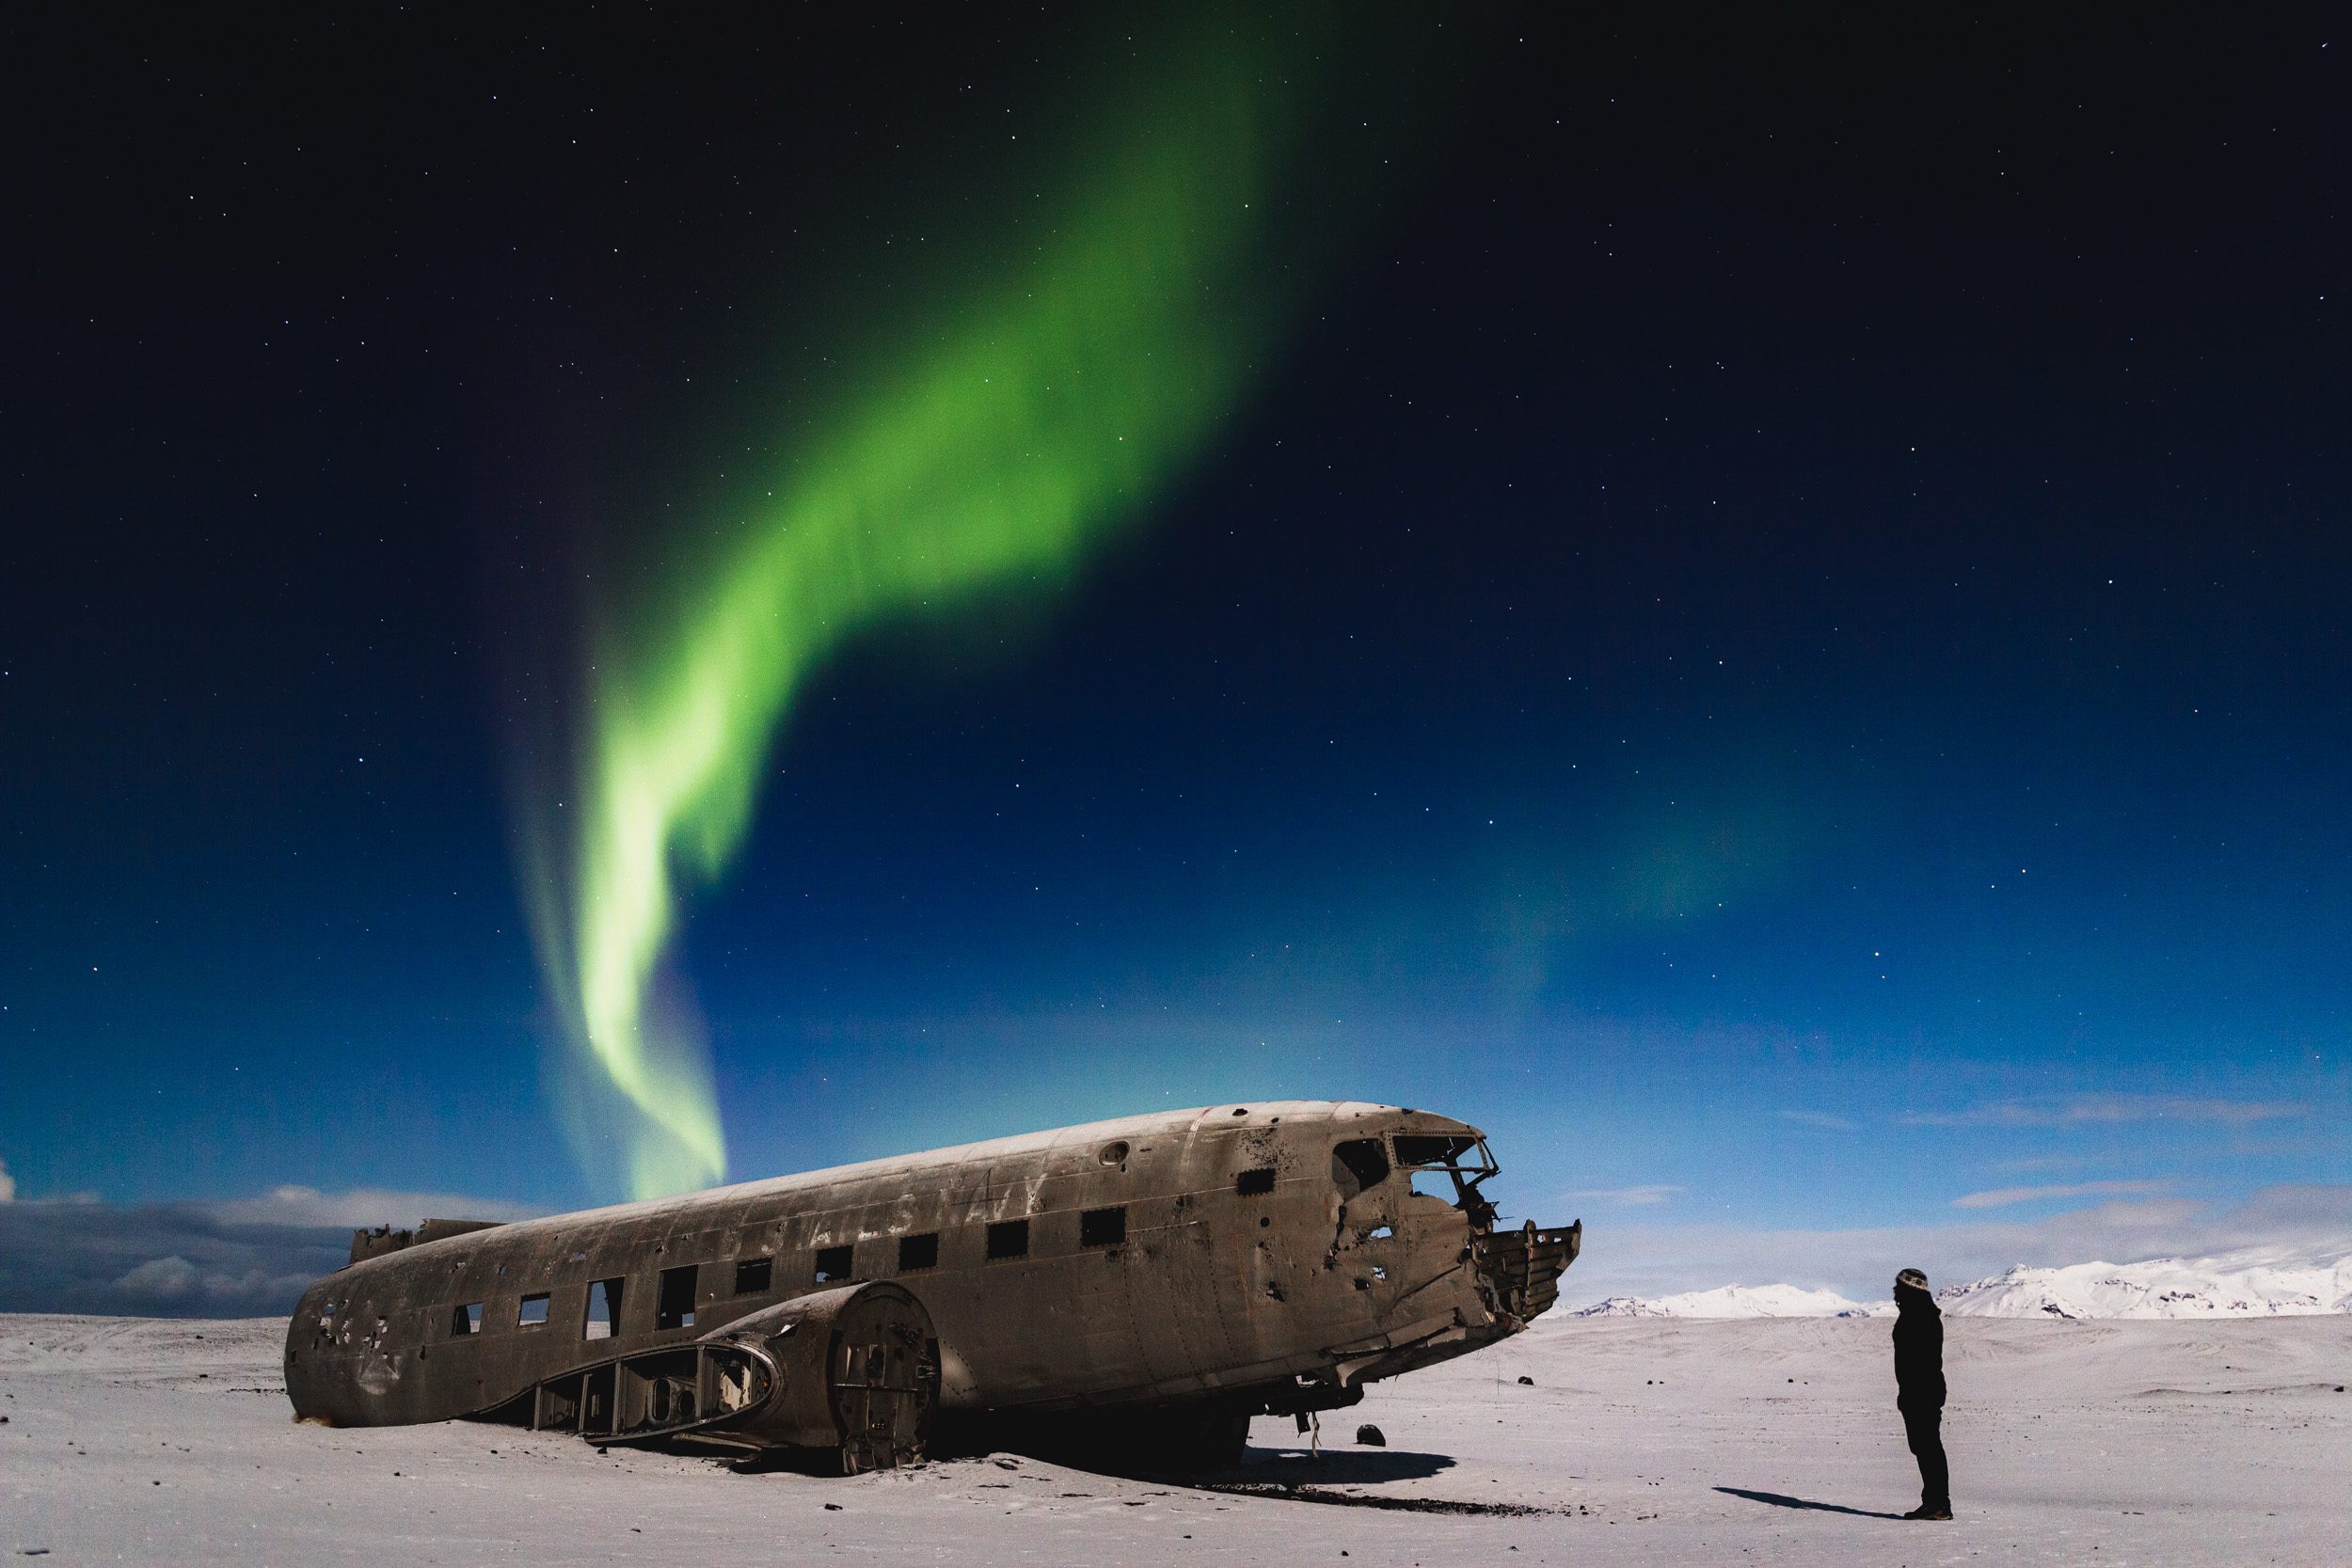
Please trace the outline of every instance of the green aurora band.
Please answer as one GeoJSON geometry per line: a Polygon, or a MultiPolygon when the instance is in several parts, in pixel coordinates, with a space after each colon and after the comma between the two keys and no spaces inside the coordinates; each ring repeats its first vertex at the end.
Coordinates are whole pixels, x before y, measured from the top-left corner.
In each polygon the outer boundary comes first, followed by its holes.
{"type": "Polygon", "coordinates": [[[569,817],[552,847],[564,863],[541,885],[537,945],[582,1066],[564,1105],[576,1143],[607,1174],[621,1143],[630,1194],[643,1198],[722,1180],[727,1157],[707,1047],[692,1018],[653,1002],[686,887],[719,878],[747,835],[767,755],[804,681],[848,639],[893,621],[952,612],[987,592],[1067,583],[1089,546],[1150,501],[1207,443],[1272,340],[1292,271],[1271,248],[1269,173],[1297,87],[1278,63],[1227,37],[1177,68],[1161,64],[1152,89],[1123,93],[1112,121],[1078,127],[1079,166],[1045,195],[1053,215],[998,232],[995,262],[954,277],[965,304],[893,324],[903,351],[883,355],[792,447],[761,514],[640,614],[606,617],[593,645],[569,817]]]}

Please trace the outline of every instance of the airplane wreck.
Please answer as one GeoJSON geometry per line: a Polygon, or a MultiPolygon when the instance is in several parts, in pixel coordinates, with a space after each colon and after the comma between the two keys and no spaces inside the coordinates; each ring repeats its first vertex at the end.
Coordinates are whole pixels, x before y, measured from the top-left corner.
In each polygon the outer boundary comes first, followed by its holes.
{"type": "Polygon", "coordinates": [[[744,1453],[787,1449],[847,1473],[917,1463],[938,1430],[983,1441],[1008,1428],[1173,1468],[1236,1462],[1254,1414],[1311,1416],[1358,1402],[1366,1384],[1461,1355],[1518,1332],[1557,1300],[1557,1279],[1579,1253],[1581,1227],[1501,1229],[1481,1186],[1498,1170],[1477,1129],[1431,1113],[1356,1102],[1283,1101],[1140,1116],[516,1224],[427,1220],[419,1230],[358,1231],[349,1264],[308,1289],[288,1329],[285,1383],[297,1418],[356,1427],[474,1418],[572,1433],[600,1444],[675,1439],[744,1453]]]}

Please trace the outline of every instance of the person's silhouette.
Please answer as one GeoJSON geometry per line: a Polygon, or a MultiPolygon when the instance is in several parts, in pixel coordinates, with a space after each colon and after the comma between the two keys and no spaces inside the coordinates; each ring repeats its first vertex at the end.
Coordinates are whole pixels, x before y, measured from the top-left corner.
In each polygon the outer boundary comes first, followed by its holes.
{"type": "Polygon", "coordinates": [[[1902,1414],[1909,1449],[1918,1461],[1922,1481],[1921,1505],[1904,1516],[1909,1519],[1947,1520],[1951,1518],[1948,1469],[1940,1436],[1940,1419],[1947,1394],[1942,1364],[1943,1334],[1940,1312],[1929,1291],[1925,1274],[1908,1267],[1898,1275],[1893,1293],[1898,1311],[1893,1338],[1899,1410],[1902,1414]]]}

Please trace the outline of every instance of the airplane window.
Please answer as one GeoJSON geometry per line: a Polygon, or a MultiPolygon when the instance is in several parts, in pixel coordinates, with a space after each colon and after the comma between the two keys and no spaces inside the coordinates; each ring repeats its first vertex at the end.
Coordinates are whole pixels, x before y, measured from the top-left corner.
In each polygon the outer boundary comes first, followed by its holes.
{"type": "Polygon", "coordinates": [[[1365,1138],[1341,1142],[1333,1150],[1334,1184],[1362,1190],[1375,1186],[1387,1179],[1391,1166],[1382,1139],[1365,1138]]]}
{"type": "Polygon", "coordinates": [[[660,1330],[693,1326],[696,1320],[696,1292],[698,1265],[690,1264],[660,1271],[655,1328],[660,1330]]]}
{"type": "Polygon", "coordinates": [[[476,1302],[458,1306],[453,1308],[451,1323],[451,1333],[453,1338],[478,1334],[481,1330],[483,1304],[476,1302]]]}
{"type": "Polygon", "coordinates": [[[772,1258],[762,1257],[739,1259],[736,1267],[734,1293],[738,1295],[764,1293],[771,1289],[772,1277],[772,1258]]]}
{"type": "Polygon", "coordinates": [[[624,1280],[620,1277],[593,1281],[589,1287],[582,1333],[583,1339],[610,1338],[618,1335],[624,1280]]]}
{"type": "Polygon", "coordinates": [[[517,1323],[521,1326],[533,1326],[544,1325],[548,1320],[549,1297],[547,1292],[523,1295],[519,1303],[517,1323]]]}
{"type": "Polygon", "coordinates": [[[939,1254],[939,1237],[937,1233],[924,1233],[900,1237],[898,1249],[898,1266],[900,1273],[930,1269],[937,1265],[939,1254]]]}
{"type": "Polygon", "coordinates": [[[1434,1197],[1450,1204],[1454,1203],[1458,1196],[1454,1178],[1450,1172],[1441,1170],[1417,1170],[1411,1173],[1409,1184],[1411,1192],[1417,1196],[1434,1197]]]}
{"type": "Polygon", "coordinates": [[[987,1230],[987,1257],[993,1260],[1026,1257],[1029,1247],[1029,1221],[1024,1218],[989,1224],[987,1230]]]}
{"type": "Polygon", "coordinates": [[[1415,1172],[1410,1184],[1414,1193],[1438,1198],[1492,1223],[1492,1208],[1479,1193],[1480,1184],[1496,1174],[1498,1167],[1479,1137],[1467,1133],[1422,1134],[1398,1133],[1394,1139],[1398,1164],[1415,1172]]]}
{"type": "Polygon", "coordinates": [[[1082,1212],[1080,1238],[1082,1245],[1091,1247],[1116,1246],[1125,1240],[1125,1209],[1121,1206],[1087,1211],[1082,1212]]]}
{"type": "Polygon", "coordinates": [[[848,1244],[818,1249],[817,1256],[815,1279],[818,1283],[839,1282],[850,1278],[852,1272],[852,1248],[848,1244]]]}
{"type": "Polygon", "coordinates": [[[1400,1134],[1395,1137],[1396,1161],[1399,1164],[1408,1167],[1426,1167],[1477,1169],[1486,1164],[1486,1161],[1469,1162],[1460,1158],[1478,1149],[1478,1139],[1469,1134],[1400,1134]]]}
{"type": "Polygon", "coordinates": [[[1236,1180],[1235,1190],[1241,1196],[1261,1196],[1272,1193],[1276,1183],[1276,1171],[1272,1166],[1242,1171],[1236,1180]]]}

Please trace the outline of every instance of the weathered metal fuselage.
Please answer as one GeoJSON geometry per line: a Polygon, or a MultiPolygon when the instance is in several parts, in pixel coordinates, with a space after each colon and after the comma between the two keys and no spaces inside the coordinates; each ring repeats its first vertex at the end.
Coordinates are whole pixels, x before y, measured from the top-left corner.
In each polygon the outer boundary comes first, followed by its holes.
{"type": "Polygon", "coordinates": [[[678,1373],[682,1402],[701,1379],[706,1420],[723,1377],[754,1383],[771,1376],[748,1331],[755,1314],[855,1281],[889,1281],[915,1300],[901,1312],[929,1313],[936,1402],[948,1413],[1027,1414],[1207,1402],[1228,1410],[1304,1411],[1352,1402],[1362,1383],[1468,1352],[1515,1332],[1551,1303],[1577,1232],[1496,1231],[1476,1182],[1491,1170],[1478,1132],[1442,1116],[1362,1103],[1289,1101],[1143,1116],[461,1233],[366,1256],[308,1290],[289,1328],[285,1379],[297,1415],[349,1425],[437,1421],[536,1400],[577,1422],[571,1401],[595,1397],[596,1367],[671,1365],[659,1354],[703,1345],[704,1370],[678,1373]],[[712,1350],[740,1322],[739,1351],[712,1350]]]}

